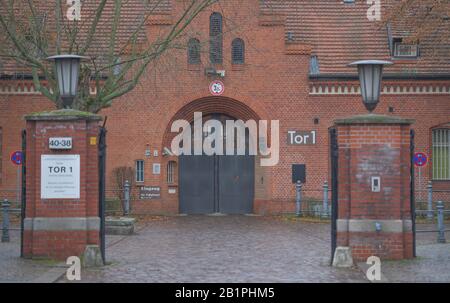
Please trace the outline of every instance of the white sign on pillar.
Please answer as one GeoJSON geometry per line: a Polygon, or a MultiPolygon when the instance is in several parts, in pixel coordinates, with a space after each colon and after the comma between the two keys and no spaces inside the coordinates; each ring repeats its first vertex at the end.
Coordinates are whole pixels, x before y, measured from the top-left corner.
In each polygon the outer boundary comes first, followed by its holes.
{"type": "Polygon", "coordinates": [[[80,199],[80,155],[41,155],[41,199],[80,199]]]}

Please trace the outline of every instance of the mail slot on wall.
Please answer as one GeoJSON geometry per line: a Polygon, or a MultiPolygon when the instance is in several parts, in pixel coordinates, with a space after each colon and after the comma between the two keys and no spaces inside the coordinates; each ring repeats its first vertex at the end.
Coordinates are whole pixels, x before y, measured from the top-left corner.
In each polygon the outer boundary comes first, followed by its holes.
{"type": "Polygon", "coordinates": [[[292,167],[292,183],[297,183],[297,181],[300,181],[302,183],[306,183],[306,165],[304,164],[293,164],[292,167]]]}

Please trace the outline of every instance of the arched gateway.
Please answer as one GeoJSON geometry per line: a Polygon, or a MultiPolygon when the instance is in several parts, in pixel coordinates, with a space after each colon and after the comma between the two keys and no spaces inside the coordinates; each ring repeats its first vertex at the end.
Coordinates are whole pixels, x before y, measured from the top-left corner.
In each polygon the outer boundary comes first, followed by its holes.
{"type": "MultiPolygon", "coordinates": [[[[245,104],[226,97],[209,97],[196,100],[186,105],[175,115],[170,124],[165,140],[165,146],[170,146],[170,142],[176,134],[170,132],[170,126],[174,120],[186,120],[192,125],[192,150],[194,145],[194,113],[202,113],[202,126],[212,120],[219,122],[222,126],[224,154],[207,155],[204,150],[201,155],[195,155],[193,151],[190,155],[182,155],[178,157],[179,212],[187,214],[210,214],[214,213],[235,214],[244,214],[253,213],[253,209],[255,186],[255,156],[249,153],[249,132],[246,132],[245,155],[239,155],[236,150],[238,145],[234,134],[233,138],[236,152],[231,155],[225,153],[226,141],[230,139],[230,134],[227,134],[226,127],[227,121],[243,120],[245,122],[252,119],[258,122],[259,116],[245,104]]],[[[201,142],[218,130],[203,128],[201,142]]]]}

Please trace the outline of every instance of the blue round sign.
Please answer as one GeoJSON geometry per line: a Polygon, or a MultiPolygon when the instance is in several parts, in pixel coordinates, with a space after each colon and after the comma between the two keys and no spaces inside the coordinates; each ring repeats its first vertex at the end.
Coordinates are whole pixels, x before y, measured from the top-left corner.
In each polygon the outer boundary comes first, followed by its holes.
{"type": "Polygon", "coordinates": [[[17,165],[21,165],[23,160],[23,155],[21,151],[16,151],[12,153],[10,158],[13,164],[17,165]]]}
{"type": "Polygon", "coordinates": [[[419,167],[422,167],[426,165],[428,161],[428,158],[426,154],[421,152],[418,152],[414,154],[414,156],[413,160],[415,165],[419,167]]]}

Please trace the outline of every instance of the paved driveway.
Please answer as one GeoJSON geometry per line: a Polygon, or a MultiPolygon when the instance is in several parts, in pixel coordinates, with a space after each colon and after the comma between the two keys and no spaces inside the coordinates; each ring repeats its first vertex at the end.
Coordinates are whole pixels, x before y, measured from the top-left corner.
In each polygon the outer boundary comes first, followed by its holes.
{"type": "Polygon", "coordinates": [[[183,217],[167,217],[141,224],[136,235],[126,237],[108,236],[107,260],[112,264],[101,269],[89,269],[82,272],[82,282],[365,282],[364,276],[359,269],[336,269],[329,266],[330,252],[330,233],[329,224],[319,224],[288,221],[271,217],[227,216],[218,217],[204,216],[187,216],[183,217]]]}

